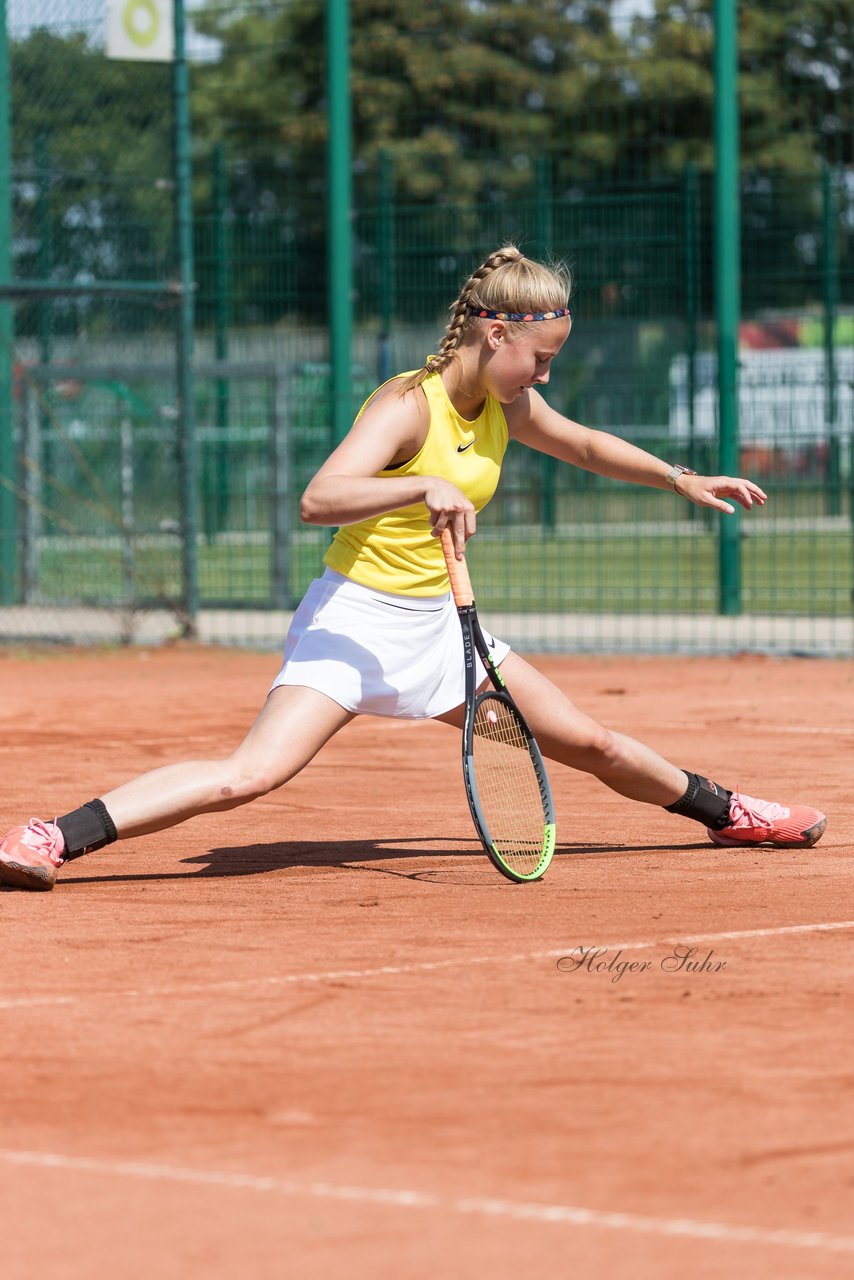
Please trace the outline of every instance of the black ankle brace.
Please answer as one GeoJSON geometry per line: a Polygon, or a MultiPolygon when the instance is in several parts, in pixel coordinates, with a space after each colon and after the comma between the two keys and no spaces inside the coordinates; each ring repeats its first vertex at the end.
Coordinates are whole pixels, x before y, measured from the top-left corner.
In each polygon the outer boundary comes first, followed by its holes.
{"type": "Polygon", "coordinates": [[[86,851],[98,849],[118,839],[118,833],[106,807],[100,799],[95,799],[55,821],[65,840],[64,860],[80,856],[86,851]]]}
{"type": "Polygon", "coordinates": [[[684,795],[674,804],[665,807],[667,811],[686,816],[714,829],[720,829],[729,824],[729,803],[732,793],[709,779],[685,770],[688,778],[688,786],[684,795]]]}

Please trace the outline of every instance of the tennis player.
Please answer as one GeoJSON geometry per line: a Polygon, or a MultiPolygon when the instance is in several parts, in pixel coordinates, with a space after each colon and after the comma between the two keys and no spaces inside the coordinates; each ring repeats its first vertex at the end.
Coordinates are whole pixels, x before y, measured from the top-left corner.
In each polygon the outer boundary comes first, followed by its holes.
{"type": "MultiPolygon", "coordinates": [[[[34,819],[9,831],[0,844],[0,882],[22,888],[51,889],[62,863],[120,839],[154,833],[199,814],[233,809],[281,786],[302,769],[328,740],[357,714],[437,719],[460,728],[464,690],[461,634],[439,537],[449,527],[459,558],[476,529],[477,515],[494,494],[509,438],[594,474],[667,491],[679,499],[728,514],[766,503],[766,494],[748,479],[700,475],[651,455],[614,435],[586,428],[552,410],[538,392],[570,333],[568,272],[529,260],[513,245],[493,252],[463,285],[438,350],[419,371],[396,377],[374,392],[349,433],[310,482],[300,502],[303,522],[339,528],[325,558],[325,572],[307,589],[285,641],[283,663],[256,721],[241,744],[225,759],[179,762],[146,773],[52,821],[34,819]]],[[[619,794],[701,823],[716,846],[810,847],[822,836],[827,818],[815,808],[751,799],[700,774],[679,768],[636,740],[603,727],[580,710],[540,672],[495,637],[489,637],[504,676],[546,757],[596,777],[619,794]]]]}

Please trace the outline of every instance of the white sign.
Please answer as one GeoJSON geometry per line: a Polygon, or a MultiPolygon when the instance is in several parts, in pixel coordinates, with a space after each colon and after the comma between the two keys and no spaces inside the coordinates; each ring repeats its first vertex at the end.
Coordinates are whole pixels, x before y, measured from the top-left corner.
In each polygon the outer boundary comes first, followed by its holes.
{"type": "Polygon", "coordinates": [[[107,33],[107,54],[110,58],[148,61],[169,62],[174,59],[174,35],[173,0],[108,0],[107,33]]]}
{"type": "MultiPolygon", "coordinates": [[[[827,368],[822,348],[739,349],[739,432],[742,445],[804,445],[825,442],[830,435],[849,439],[854,421],[854,346],[837,346],[834,354],[837,380],[835,421],[828,422],[827,368]]],[[[693,437],[709,441],[718,438],[717,358],[714,352],[699,352],[695,361],[693,437]]],[[[670,427],[674,440],[685,442],[692,436],[688,375],[688,357],[683,354],[673,358],[670,370],[670,427]]]]}

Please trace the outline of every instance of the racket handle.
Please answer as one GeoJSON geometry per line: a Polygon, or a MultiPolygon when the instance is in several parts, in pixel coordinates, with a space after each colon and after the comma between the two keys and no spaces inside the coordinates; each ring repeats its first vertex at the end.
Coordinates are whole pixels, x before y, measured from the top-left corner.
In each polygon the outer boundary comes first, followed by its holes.
{"type": "Polygon", "coordinates": [[[441,537],[442,548],[444,553],[451,588],[455,603],[458,608],[472,605],[474,601],[473,592],[466,561],[457,559],[454,548],[453,537],[449,529],[445,528],[442,532],[441,537]]]}

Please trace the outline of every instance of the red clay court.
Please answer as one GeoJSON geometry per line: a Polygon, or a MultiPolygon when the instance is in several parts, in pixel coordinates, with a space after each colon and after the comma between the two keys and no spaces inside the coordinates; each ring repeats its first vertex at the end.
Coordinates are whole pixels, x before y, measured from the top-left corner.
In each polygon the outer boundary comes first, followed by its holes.
{"type": "MultiPolygon", "coordinates": [[[[478,849],[463,795],[457,734],[441,725],[361,720],[344,730],[295,782],[252,806],[114,847],[71,864],[53,894],[0,893],[5,961],[0,988],[4,1078],[0,1151],[4,1280],[244,1276],[363,1280],[595,1275],[612,1280],[849,1278],[854,1272],[854,1165],[851,847],[854,665],[844,661],[745,659],[538,659],[583,708],[687,765],[762,798],[804,800],[830,813],[828,832],[814,851],[713,849],[697,825],[621,799],[593,780],[553,767],[560,850],[544,882],[518,887],[502,879],[478,849]]],[[[179,647],[173,649],[10,653],[0,656],[4,736],[0,810],[4,825],[65,811],[148,767],[227,752],[249,725],[278,666],[278,655],[179,647]]]]}

